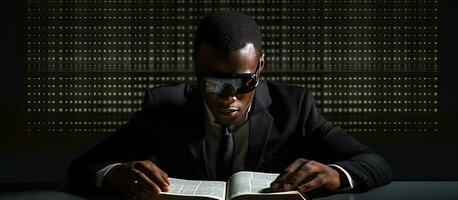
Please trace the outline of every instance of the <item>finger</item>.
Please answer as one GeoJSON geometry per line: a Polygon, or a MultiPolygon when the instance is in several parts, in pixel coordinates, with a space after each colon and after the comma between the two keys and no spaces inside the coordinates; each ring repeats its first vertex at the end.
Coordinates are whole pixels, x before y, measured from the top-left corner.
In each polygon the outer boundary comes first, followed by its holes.
{"type": "Polygon", "coordinates": [[[291,189],[295,189],[297,186],[301,184],[309,181],[315,178],[319,172],[320,173],[322,170],[322,165],[312,160],[308,160],[310,161],[305,162],[296,172],[287,182],[287,184],[290,184],[291,189]]]}
{"type": "Polygon", "coordinates": [[[167,175],[163,172],[157,167],[153,165],[150,165],[142,163],[134,166],[149,178],[147,179],[151,181],[160,188],[160,191],[168,191],[170,185],[167,177],[164,177],[164,174],[167,175]]]}
{"type": "Polygon", "coordinates": [[[165,182],[165,184],[166,182],[168,186],[170,186],[170,182],[168,178],[168,174],[166,173],[158,167],[156,165],[152,165],[149,167],[153,167],[157,169],[158,170],[161,177],[165,182]]]}
{"type": "Polygon", "coordinates": [[[315,178],[299,186],[298,189],[300,193],[304,193],[315,189],[323,185],[324,183],[325,182],[322,174],[318,174],[315,178]]]}
{"type": "Polygon", "coordinates": [[[170,183],[168,179],[168,175],[153,163],[151,163],[151,161],[146,162],[148,163],[143,163],[143,162],[136,166],[138,167],[145,170],[140,170],[148,173],[145,173],[151,177],[151,178],[156,175],[155,174],[160,176],[160,177],[163,181],[165,183],[168,185],[170,185],[170,183]]]}
{"type": "Polygon", "coordinates": [[[296,161],[291,164],[282,172],[277,177],[271,184],[271,188],[275,190],[282,190],[283,186],[283,185],[289,178],[294,171],[295,170],[291,170],[297,166],[295,165],[298,165],[297,161],[296,161]]]}
{"type": "Polygon", "coordinates": [[[301,159],[297,159],[291,164],[287,167],[285,169],[271,184],[271,188],[275,190],[279,190],[283,188],[283,186],[285,183],[293,174],[299,167],[308,161],[309,160],[301,159]]]}
{"type": "Polygon", "coordinates": [[[309,181],[313,179],[317,175],[318,171],[314,165],[310,162],[306,162],[297,170],[296,171],[286,182],[284,186],[284,190],[290,190],[295,189],[302,183],[304,183],[309,181]]]}
{"type": "Polygon", "coordinates": [[[170,183],[168,179],[168,175],[153,163],[151,161],[147,160],[146,162],[142,162],[142,167],[146,168],[149,172],[154,172],[158,173],[165,182],[169,185],[170,185],[170,183]]]}
{"type": "Polygon", "coordinates": [[[138,187],[142,189],[142,190],[139,194],[142,192],[155,194],[158,195],[161,191],[160,187],[153,181],[150,178],[140,171],[136,169],[133,169],[133,172],[136,173],[136,179],[137,183],[134,182],[134,184],[138,187]]]}
{"type": "Polygon", "coordinates": [[[162,177],[166,182],[170,187],[170,185],[171,184],[168,178],[168,174],[163,171],[162,170],[158,168],[160,170],[162,177]]]}
{"type": "Polygon", "coordinates": [[[166,173],[158,167],[153,163],[151,161],[147,161],[150,162],[146,164],[146,167],[150,169],[150,171],[154,171],[158,172],[163,180],[169,185],[170,185],[170,182],[168,178],[168,174],[166,173]]]}
{"type": "Polygon", "coordinates": [[[155,183],[161,182],[160,183],[160,187],[163,192],[165,192],[169,191],[170,185],[169,180],[168,182],[168,178],[164,177],[157,173],[154,174],[155,181],[156,179],[155,183]]]}
{"type": "Polygon", "coordinates": [[[285,169],[271,184],[271,188],[274,190],[278,191],[283,189],[284,184],[289,178],[293,172],[290,172],[285,169]]]}

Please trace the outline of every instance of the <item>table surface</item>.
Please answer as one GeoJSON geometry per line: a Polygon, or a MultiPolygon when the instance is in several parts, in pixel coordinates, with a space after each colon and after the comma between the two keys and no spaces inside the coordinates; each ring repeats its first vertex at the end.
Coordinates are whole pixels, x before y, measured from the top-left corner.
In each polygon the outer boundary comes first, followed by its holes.
{"type": "Polygon", "coordinates": [[[425,182],[415,181],[413,182],[393,182],[387,185],[362,193],[352,193],[338,194],[326,197],[320,198],[315,198],[318,200],[361,200],[366,199],[373,200],[377,200],[381,199],[386,200],[400,199],[413,200],[419,199],[442,200],[458,200],[458,181],[441,182],[437,181],[425,182]]]}
{"type": "MultiPolygon", "coordinates": [[[[316,200],[378,200],[391,200],[406,199],[411,200],[422,199],[445,200],[458,200],[458,181],[450,181],[446,182],[438,181],[415,181],[413,182],[394,182],[388,185],[381,187],[362,193],[351,193],[337,194],[325,197],[316,198],[316,200]]],[[[50,190],[27,190],[29,191],[15,192],[0,194],[0,200],[51,200],[55,199],[62,200],[85,200],[84,198],[78,197],[63,192],[50,190]]],[[[96,199],[104,200],[105,199],[123,199],[118,196],[107,195],[96,199]]]]}

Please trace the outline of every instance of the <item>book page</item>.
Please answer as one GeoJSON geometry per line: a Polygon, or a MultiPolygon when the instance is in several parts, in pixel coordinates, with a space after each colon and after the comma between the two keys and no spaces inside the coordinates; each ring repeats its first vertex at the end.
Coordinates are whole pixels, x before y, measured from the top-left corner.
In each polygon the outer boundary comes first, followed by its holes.
{"type": "Polygon", "coordinates": [[[210,181],[188,180],[172,178],[169,178],[170,183],[171,183],[169,192],[164,192],[159,195],[159,198],[153,198],[156,199],[197,199],[196,196],[204,197],[208,198],[197,198],[200,199],[215,199],[224,200],[226,195],[226,183],[219,181],[210,181]]]}
{"type": "Polygon", "coordinates": [[[253,196],[278,196],[273,198],[278,200],[280,196],[290,196],[287,198],[296,199],[304,199],[298,191],[276,192],[270,190],[270,183],[276,179],[279,174],[252,172],[243,171],[235,174],[231,177],[228,183],[228,199],[241,199],[242,196],[247,196],[247,199],[253,198],[253,196]],[[294,196],[296,198],[290,198],[294,196]]]}

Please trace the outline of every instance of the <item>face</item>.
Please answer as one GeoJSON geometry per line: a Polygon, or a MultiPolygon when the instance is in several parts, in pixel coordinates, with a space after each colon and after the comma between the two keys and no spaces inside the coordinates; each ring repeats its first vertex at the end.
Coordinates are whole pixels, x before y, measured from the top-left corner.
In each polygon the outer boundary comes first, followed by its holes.
{"type": "MultiPolygon", "coordinates": [[[[196,54],[196,68],[199,73],[221,73],[230,75],[234,74],[249,73],[255,73],[259,61],[256,49],[250,42],[243,48],[239,50],[230,52],[222,52],[214,49],[206,43],[202,43],[196,54]]],[[[203,92],[202,94],[215,118],[219,123],[224,125],[233,124],[240,120],[248,107],[254,95],[254,90],[251,92],[242,94],[238,94],[229,86],[225,86],[219,94],[210,94],[203,92]]],[[[264,63],[264,54],[262,54],[260,61],[261,62],[258,70],[258,74],[263,69],[264,63]]]]}

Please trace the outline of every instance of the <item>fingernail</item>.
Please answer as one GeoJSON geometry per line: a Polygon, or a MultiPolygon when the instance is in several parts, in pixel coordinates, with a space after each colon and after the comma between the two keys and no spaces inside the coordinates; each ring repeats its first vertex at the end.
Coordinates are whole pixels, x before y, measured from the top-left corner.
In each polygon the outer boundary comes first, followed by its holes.
{"type": "Polygon", "coordinates": [[[284,184],[284,190],[290,190],[291,185],[289,184],[284,184]]]}
{"type": "Polygon", "coordinates": [[[302,186],[302,185],[298,187],[299,191],[301,192],[305,192],[307,188],[305,187],[307,186],[302,186]]]}

